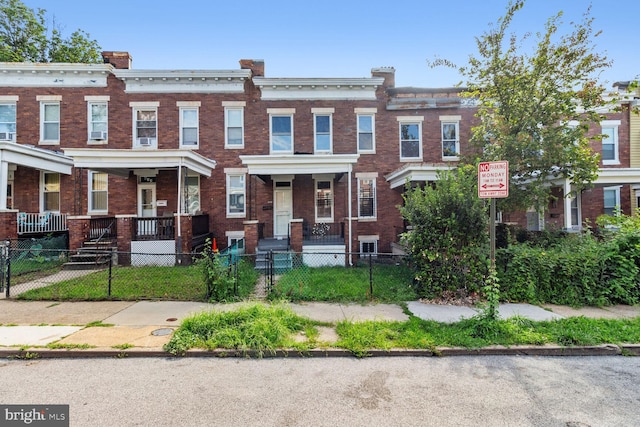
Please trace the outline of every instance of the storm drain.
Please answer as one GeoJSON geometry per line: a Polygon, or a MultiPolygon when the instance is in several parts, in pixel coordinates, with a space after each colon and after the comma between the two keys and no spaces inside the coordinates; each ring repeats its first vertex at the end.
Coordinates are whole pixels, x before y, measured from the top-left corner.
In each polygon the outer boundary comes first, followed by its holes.
{"type": "Polygon", "coordinates": [[[162,329],[157,329],[151,332],[152,335],[157,336],[163,336],[170,335],[174,330],[171,328],[160,328],[162,329]]]}

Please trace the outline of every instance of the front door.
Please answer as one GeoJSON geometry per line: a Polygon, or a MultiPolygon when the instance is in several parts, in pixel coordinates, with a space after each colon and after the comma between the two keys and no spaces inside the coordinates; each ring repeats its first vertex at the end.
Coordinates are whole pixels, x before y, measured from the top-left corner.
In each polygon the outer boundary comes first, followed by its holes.
{"type": "Polygon", "coordinates": [[[274,237],[282,238],[288,236],[289,232],[289,225],[292,218],[293,205],[292,196],[292,185],[291,181],[274,181],[274,237]]]}
{"type": "MultiPolygon", "coordinates": [[[[156,203],[156,183],[140,183],[138,186],[138,211],[137,213],[139,218],[155,217],[157,216],[156,203]]],[[[144,235],[155,234],[156,228],[156,221],[143,221],[138,221],[138,235],[144,235]]]]}

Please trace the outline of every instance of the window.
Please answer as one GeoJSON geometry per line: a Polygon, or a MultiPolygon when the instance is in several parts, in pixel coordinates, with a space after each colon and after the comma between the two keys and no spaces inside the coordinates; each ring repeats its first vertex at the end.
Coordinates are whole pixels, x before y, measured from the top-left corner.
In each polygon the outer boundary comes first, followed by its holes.
{"type": "Polygon", "coordinates": [[[315,214],[316,222],[333,222],[333,201],[332,180],[315,180],[316,204],[316,209],[315,214]]]}
{"type": "Polygon", "coordinates": [[[374,122],[374,115],[370,114],[366,115],[358,115],[357,119],[358,137],[358,153],[375,153],[374,122]]]}
{"type": "Polygon", "coordinates": [[[619,164],[618,149],[618,127],[620,124],[620,120],[608,120],[601,123],[603,136],[602,143],[602,158],[603,164],[619,164]]]}
{"type": "Polygon", "coordinates": [[[88,130],[89,134],[88,137],[89,141],[103,141],[107,139],[108,123],[108,110],[106,102],[90,102],[88,105],[88,114],[89,118],[88,123],[88,130]]]}
{"type": "Polygon", "coordinates": [[[102,212],[106,213],[108,210],[108,175],[102,172],[90,171],[89,174],[89,212],[102,212]]]}
{"type": "Polygon", "coordinates": [[[618,215],[620,206],[620,187],[609,187],[603,189],[604,197],[604,214],[609,215],[618,215]]]}
{"type": "Polygon", "coordinates": [[[271,153],[293,153],[293,117],[290,115],[271,115],[271,153]]]}
{"type": "Polygon", "coordinates": [[[332,117],[333,109],[319,109],[312,109],[314,116],[314,153],[332,153],[332,117]]]}
{"type": "Polygon", "coordinates": [[[360,251],[361,257],[366,258],[370,255],[376,258],[378,250],[377,251],[378,236],[360,236],[359,239],[360,247],[360,251]]]}
{"type": "Polygon", "coordinates": [[[359,218],[376,218],[376,197],[375,193],[376,183],[375,178],[358,178],[358,214],[359,218]]]}
{"type": "Polygon", "coordinates": [[[225,147],[230,148],[244,148],[244,110],[240,107],[225,107],[225,147]]]}
{"type": "Polygon", "coordinates": [[[47,143],[59,143],[60,139],[60,106],[59,102],[41,102],[41,142],[47,143]]]}
{"type": "Polygon", "coordinates": [[[5,104],[0,104],[0,140],[5,141],[15,141],[16,129],[16,103],[7,103],[5,104]]]}
{"type": "Polygon", "coordinates": [[[579,229],[581,225],[580,207],[579,200],[580,195],[571,198],[571,229],[579,229]]]}
{"type": "Polygon", "coordinates": [[[159,102],[129,102],[133,110],[133,144],[134,148],[147,147],[157,147],[157,137],[158,133],[157,128],[157,109],[159,105],[159,102]]]}
{"type": "Polygon", "coordinates": [[[42,212],[51,211],[60,211],[60,173],[54,173],[42,172],[41,185],[41,200],[42,212]]]}
{"type": "Polygon", "coordinates": [[[184,186],[184,194],[183,198],[184,202],[183,211],[184,212],[194,215],[196,212],[200,211],[200,200],[199,179],[199,175],[193,176],[186,176],[184,186]]]}
{"type": "Polygon", "coordinates": [[[244,250],[244,231],[226,231],[227,240],[227,244],[230,248],[235,245],[238,250],[244,250]]]}
{"type": "Polygon", "coordinates": [[[198,145],[199,127],[198,108],[186,107],[180,107],[180,147],[197,147],[198,145]]]}
{"type": "MultiPolygon", "coordinates": [[[[421,122],[405,122],[400,124],[400,160],[417,160],[422,159],[421,134],[421,122]]],[[[403,118],[399,118],[399,120],[406,120],[403,118]]]]}
{"type": "Polygon", "coordinates": [[[245,215],[245,174],[227,174],[227,216],[244,217],[245,215]]]}
{"type": "Polygon", "coordinates": [[[14,182],[10,179],[7,184],[6,199],[6,208],[9,209],[13,209],[13,194],[14,182]]]}
{"type": "Polygon", "coordinates": [[[442,121],[442,116],[441,118],[442,151],[443,159],[448,159],[457,160],[460,153],[459,126],[459,121],[442,121]]]}

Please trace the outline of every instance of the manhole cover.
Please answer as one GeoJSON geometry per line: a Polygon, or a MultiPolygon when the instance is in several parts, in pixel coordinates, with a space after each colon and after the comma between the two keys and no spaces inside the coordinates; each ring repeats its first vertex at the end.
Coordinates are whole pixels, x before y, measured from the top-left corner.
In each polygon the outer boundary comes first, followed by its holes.
{"type": "Polygon", "coordinates": [[[158,329],[151,332],[152,335],[157,336],[163,336],[170,335],[174,330],[171,328],[160,328],[162,329],[158,329]]]}

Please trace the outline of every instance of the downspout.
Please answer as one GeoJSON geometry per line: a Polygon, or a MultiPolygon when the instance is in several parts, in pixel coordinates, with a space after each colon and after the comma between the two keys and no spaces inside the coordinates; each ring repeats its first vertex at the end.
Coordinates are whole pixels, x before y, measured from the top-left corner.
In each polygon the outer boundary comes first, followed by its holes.
{"type": "Polygon", "coordinates": [[[348,242],[349,262],[349,266],[353,266],[352,255],[352,166],[353,165],[349,164],[348,173],[348,242]]]}
{"type": "Polygon", "coordinates": [[[182,172],[182,158],[180,158],[178,169],[178,183],[177,187],[178,191],[177,204],[177,213],[176,217],[177,225],[177,238],[176,242],[178,257],[179,255],[178,263],[181,263],[182,259],[181,255],[182,251],[181,221],[181,215],[182,205],[181,194],[182,172]]]}

